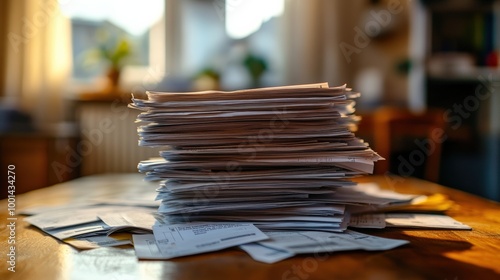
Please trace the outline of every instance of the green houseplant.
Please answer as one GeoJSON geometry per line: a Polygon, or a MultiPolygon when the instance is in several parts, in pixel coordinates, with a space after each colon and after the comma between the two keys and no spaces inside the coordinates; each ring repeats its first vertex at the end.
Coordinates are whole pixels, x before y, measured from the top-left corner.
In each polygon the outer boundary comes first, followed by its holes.
{"type": "Polygon", "coordinates": [[[87,54],[86,64],[104,64],[106,68],[106,75],[112,88],[118,87],[120,76],[122,69],[127,63],[132,54],[132,49],[130,41],[124,37],[119,38],[115,37],[114,38],[104,34],[98,38],[99,43],[98,47],[90,50],[87,54]]]}

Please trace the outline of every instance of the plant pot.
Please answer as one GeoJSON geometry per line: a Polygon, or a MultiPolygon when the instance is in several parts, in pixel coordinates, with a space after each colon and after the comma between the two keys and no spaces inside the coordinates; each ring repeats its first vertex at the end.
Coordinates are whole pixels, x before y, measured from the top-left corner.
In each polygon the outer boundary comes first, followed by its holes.
{"type": "Polygon", "coordinates": [[[119,69],[115,67],[110,67],[108,70],[106,75],[112,88],[117,88],[119,84],[120,76],[121,72],[120,69],[119,69]]]}

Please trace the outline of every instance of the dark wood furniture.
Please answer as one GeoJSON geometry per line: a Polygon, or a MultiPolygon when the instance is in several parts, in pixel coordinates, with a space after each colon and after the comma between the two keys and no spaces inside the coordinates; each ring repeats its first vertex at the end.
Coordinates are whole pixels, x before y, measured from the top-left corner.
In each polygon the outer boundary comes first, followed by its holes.
{"type": "MultiPolygon", "coordinates": [[[[16,224],[16,273],[8,272],[5,260],[7,252],[6,240],[9,230],[2,224],[7,222],[7,200],[0,201],[0,212],[2,245],[0,253],[2,257],[0,279],[275,279],[480,279],[500,279],[500,204],[482,198],[425,181],[407,178],[376,176],[360,178],[360,181],[376,182],[383,187],[406,193],[445,193],[460,206],[447,214],[472,227],[473,231],[388,229],[380,230],[363,230],[367,233],[384,237],[407,239],[411,244],[388,251],[376,252],[356,251],[297,256],[274,264],[265,264],[254,261],[244,252],[234,249],[174,259],[167,261],[137,261],[132,247],[116,248],[102,248],[93,250],[79,251],[68,245],[62,243],[29,225],[19,215],[16,224]]],[[[135,188],[155,188],[141,181],[141,174],[86,177],[16,196],[17,209],[34,205],[67,203],[111,193],[119,193],[135,188]]]]}
{"type": "MultiPolygon", "coordinates": [[[[56,135],[49,133],[19,133],[15,134],[0,134],[0,166],[2,174],[7,174],[7,167],[14,164],[16,171],[16,191],[18,194],[77,178],[79,176],[81,157],[78,149],[79,137],[72,135],[56,135]]],[[[7,190],[7,180],[2,180],[1,184],[3,190],[7,190]]],[[[7,193],[3,191],[0,194],[0,199],[7,198],[7,193]]]]}
{"type": "Polygon", "coordinates": [[[446,133],[446,119],[443,110],[435,109],[429,109],[422,112],[413,112],[407,109],[391,107],[382,107],[374,111],[373,122],[374,120],[374,149],[387,160],[378,162],[375,167],[376,174],[384,174],[389,171],[398,174],[406,176],[415,176],[416,169],[422,169],[422,173],[421,177],[432,182],[438,182],[439,176],[441,157],[442,144],[448,137],[446,133]]]}

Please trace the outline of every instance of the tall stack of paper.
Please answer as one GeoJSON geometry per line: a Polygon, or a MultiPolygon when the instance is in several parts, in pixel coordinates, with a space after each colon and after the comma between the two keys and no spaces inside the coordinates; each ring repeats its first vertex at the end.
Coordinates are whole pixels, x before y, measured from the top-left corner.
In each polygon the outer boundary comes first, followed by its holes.
{"type": "Polygon", "coordinates": [[[130,107],[144,111],[138,117],[138,121],[146,123],[139,128],[140,145],[166,147],[160,154],[161,158],[144,161],[139,164],[139,169],[150,180],[161,180],[158,197],[162,202],[158,212],[166,214],[174,222],[197,221],[235,221],[252,223],[261,229],[342,231],[348,226],[344,208],[345,204],[386,204],[393,200],[385,198],[375,198],[349,188],[353,183],[348,179],[373,172],[373,163],[381,158],[353,133],[357,118],[354,114],[354,99],[360,95],[343,86],[329,88],[327,83],[245,90],[229,92],[215,91],[184,93],[147,92],[148,100],[134,98],[130,107]]]}

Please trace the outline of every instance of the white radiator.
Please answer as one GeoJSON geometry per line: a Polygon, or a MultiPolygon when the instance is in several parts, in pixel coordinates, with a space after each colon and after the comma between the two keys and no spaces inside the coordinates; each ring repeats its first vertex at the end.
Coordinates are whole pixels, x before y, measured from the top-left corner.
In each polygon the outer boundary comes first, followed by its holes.
{"type": "Polygon", "coordinates": [[[119,103],[95,102],[80,102],[77,107],[77,117],[79,121],[81,134],[81,139],[77,147],[77,151],[81,154],[81,176],[102,173],[114,173],[137,172],[137,165],[140,161],[159,156],[159,149],[147,147],[138,147],[138,140],[137,129],[138,125],[135,121],[137,116],[140,111],[127,108],[125,104],[119,103]]]}

